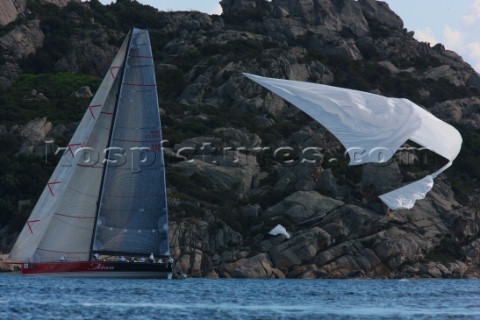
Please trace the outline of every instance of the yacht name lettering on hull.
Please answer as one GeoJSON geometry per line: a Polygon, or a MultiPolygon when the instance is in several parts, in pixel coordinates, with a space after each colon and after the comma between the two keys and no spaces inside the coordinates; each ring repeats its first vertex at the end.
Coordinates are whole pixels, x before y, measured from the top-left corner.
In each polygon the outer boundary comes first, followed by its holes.
{"type": "Polygon", "coordinates": [[[116,267],[107,265],[99,264],[91,264],[89,269],[87,270],[92,271],[111,271],[115,269],[115,268],[116,267]]]}

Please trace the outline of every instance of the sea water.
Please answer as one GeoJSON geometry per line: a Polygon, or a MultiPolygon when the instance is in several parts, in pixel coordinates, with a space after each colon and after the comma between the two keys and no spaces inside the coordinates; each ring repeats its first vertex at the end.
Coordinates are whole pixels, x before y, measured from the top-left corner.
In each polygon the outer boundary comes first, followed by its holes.
{"type": "Polygon", "coordinates": [[[293,280],[213,279],[159,280],[105,279],[83,279],[36,277],[27,277],[16,274],[0,274],[0,319],[6,319],[167,319],[480,319],[480,280],[293,280]]]}

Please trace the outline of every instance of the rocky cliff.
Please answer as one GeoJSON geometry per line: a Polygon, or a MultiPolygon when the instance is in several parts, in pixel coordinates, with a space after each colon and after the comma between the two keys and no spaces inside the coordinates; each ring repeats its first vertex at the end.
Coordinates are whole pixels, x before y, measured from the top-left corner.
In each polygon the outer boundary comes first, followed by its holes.
{"type": "MultiPolygon", "coordinates": [[[[6,25],[16,20],[18,17],[23,15],[27,6],[27,0],[0,0],[0,8],[2,8],[0,15],[0,26],[6,25]]],[[[80,0],[41,0],[40,2],[43,4],[51,4],[56,5],[62,7],[66,6],[70,1],[76,1],[80,2],[80,0]]]]}
{"type": "MultiPolygon", "coordinates": [[[[61,23],[39,13],[0,38],[0,49],[5,58],[0,67],[15,70],[13,77],[4,72],[3,86],[25,91],[19,105],[32,109],[32,102],[45,109],[68,114],[69,108],[56,102],[58,92],[51,91],[42,98],[38,87],[22,89],[16,78],[25,73],[62,71],[100,75],[105,73],[128,24],[150,29],[154,51],[164,133],[169,193],[170,237],[173,256],[183,271],[194,277],[315,278],[378,277],[457,277],[480,276],[480,214],[475,204],[480,187],[477,183],[477,130],[480,125],[480,77],[461,57],[439,45],[434,46],[416,41],[398,16],[384,2],[371,0],[304,0],[298,1],[222,0],[223,14],[218,17],[196,12],[158,12],[128,0],[106,7],[95,1],[84,4],[71,4],[57,12],[68,20],[63,33],[51,27],[61,23]],[[292,106],[243,77],[242,72],[342,86],[390,96],[409,98],[460,129],[464,135],[465,147],[456,166],[437,179],[434,190],[411,210],[387,212],[378,199],[379,194],[421,177],[442,165],[442,160],[427,151],[415,152],[411,143],[389,163],[381,166],[348,167],[341,144],[322,127],[292,106]],[[279,223],[285,226],[291,237],[269,235],[268,231],[279,223]],[[38,60],[46,67],[38,69],[38,60]]],[[[16,126],[5,122],[2,135],[17,135],[23,150],[17,154],[20,162],[29,153],[45,157],[38,141],[68,136],[73,125],[43,118],[45,114],[39,113],[16,126]]],[[[4,171],[1,179],[21,191],[23,182],[4,171]]],[[[78,105],[82,98],[73,91],[66,93],[68,105],[78,105]]],[[[0,190],[11,199],[17,199],[6,190],[0,190]]],[[[10,222],[10,233],[15,233],[15,224],[10,222]]],[[[12,106],[7,98],[1,108],[12,106]]],[[[13,213],[12,221],[22,220],[13,213]]]]}

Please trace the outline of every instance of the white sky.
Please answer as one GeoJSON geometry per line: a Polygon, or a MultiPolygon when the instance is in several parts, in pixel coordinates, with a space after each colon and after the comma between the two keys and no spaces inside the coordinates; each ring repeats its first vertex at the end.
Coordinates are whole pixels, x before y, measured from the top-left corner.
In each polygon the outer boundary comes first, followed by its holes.
{"type": "MultiPolygon", "coordinates": [[[[403,20],[406,28],[411,31],[415,31],[415,38],[421,41],[429,42],[432,46],[438,43],[444,44],[447,49],[455,51],[459,54],[480,73],[480,0],[385,0],[389,5],[403,20]]],[[[220,0],[138,0],[139,2],[150,5],[164,11],[196,10],[212,14],[221,14],[220,0]]],[[[103,3],[108,4],[113,0],[99,0],[103,3]]]]}

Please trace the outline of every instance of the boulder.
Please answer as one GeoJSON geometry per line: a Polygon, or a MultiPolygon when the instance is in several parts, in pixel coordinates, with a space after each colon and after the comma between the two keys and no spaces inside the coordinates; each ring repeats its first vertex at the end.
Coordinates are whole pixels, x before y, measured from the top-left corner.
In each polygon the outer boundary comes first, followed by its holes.
{"type": "Polygon", "coordinates": [[[40,20],[32,20],[15,28],[4,36],[0,38],[0,54],[11,56],[17,60],[27,57],[27,56],[35,53],[43,44],[45,36],[40,27],[40,20]]]}
{"type": "Polygon", "coordinates": [[[224,272],[228,273],[231,277],[240,278],[286,278],[281,271],[277,269],[272,267],[272,263],[269,258],[267,254],[260,254],[250,258],[241,259],[233,263],[227,264],[223,267],[224,272]]]}
{"type": "Polygon", "coordinates": [[[330,235],[322,229],[318,227],[316,227],[304,231],[290,239],[270,249],[269,252],[271,258],[274,266],[278,268],[290,268],[309,261],[315,257],[319,252],[326,249],[330,244],[330,235]]]}
{"type": "Polygon", "coordinates": [[[401,171],[397,162],[392,162],[388,164],[366,164],[362,166],[362,174],[361,179],[362,187],[365,188],[371,186],[375,187],[373,191],[376,195],[380,195],[387,192],[391,191],[401,186],[403,178],[401,171]]]}
{"type": "Polygon", "coordinates": [[[48,121],[46,117],[38,118],[29,122],[21,129],[20,133],[23,139],[30,145],[34,146],[40,143],[43,143],[45,138],[52,128],[52,123],[48,121]]]}
{"type": "Polygon", "coordinates": [[[389,8],[389,6],[387,2],[378,1],[374,0],[359,0],[363,13],[366,18],[370,20],[378,21],[379,23],[389,27],[393,29],[402,30],[404,26],[401,18],[389,8]]]}
{"type": "Polygon", "coordinates": [[[24,97],[25,100],[29,100],[44,101],[49,101],[49,100],[43,93],[39,92],[35,89],[33,89],[29,91],[24,97]]]}
{"type": "Polygon", "coordinates": [[[63,71],[77,73],[83,73],[97,75],[103,77],[108,69],[113,58],[119,49],[109,43],[109,39],[114,38],[122,38],[124,35],[120,33],[109,34],[106,30],[98,26],[97,28],[89,30],[84,30],[85,36],[75,35],[70,38],[69,41],[73,47],[71,51],[64,53],[63,57],[58,60],[54,66],[54,70],[58,72],[63,71]]]}
{"type": "Polygon", "coordinates": [[[89,98],[93,97],[93,94],[89,86],[85,86],[81,87],[76,91],[71,94],[71,96],[78,98],[89,98]]]}
{"type": "Polygon", "coordinates": [[[259,173],[259,169],[255,156],[239,154],[237,158],[233,156],[236,166],[221,165],[220,161],[224,161],[223,157],[216,158],[211,163],[207,163],[199,159],[192,159],[192,161],[185,161],[172,165],[171,168],[177,173],[186,177],[190,177],[195,174],[205,180],[212,189],[235,191],[239,198],[250,190],[254,176],[259,173]]]}
{"type": "Polygon", "coordinates": [[[366,208],[348,204],[339,209],[332,212],[321,221],[321,227],[328,232],[337,244],[348,239],[352,240],[367,237],[375,234],[382,230],[388,221],[388,217],[378,214],[378,213],[366,208]]]}
{"type": "Polygon", "coordinates": [[[443,65],[438,67],[430,69],[423,74],[423,79],[430,79],[436,81],[443,79],[447,80],[449,82],[455,86],[465,86],[467,81],[470,77],[470,72],[466,73],[461,70],[455,70],[450,67],[450,65],[443,65]]]}
{"type": "MultiPolygon", "coordinates": [[[[349,0],[333,1],[331,0],[318,2],[314,0],[295,1],[281,0],[272,1],[273,7],[273,11],[278,15],[284,16],[299,17],[309,25],[315,26],[320,24],[326,33],[334,33],[342,31],[344,28],[349,30],[354,34],[359,36],[368,34],[368,24],[362,11],[362,8],[358,2],[349,0]]],[[[294,20],[292,17],[290,20],[294,20]]]]}
{"type": "Polygon", "coordinates": [[[0,6],[2,9],[0,12],[0,25],[6,25],[10,23],[11,22],[15,21],[19,14],[23,13],[26,7],[27,0],[0,0],[0,6]]]}
{"type": "MultiPolygon", "coordinates": [[[[172,256],[180,267],[182,272],[195,277],[200,277],[213,272],[214,265],[224,261],[231,262],[245,257],[249,253],[243,253],[233,250],[233,252],[227,251],[223,251],[222,258],[219,257],[215,258],[214,253],[229,248],[234,248],[240,244],[242,240],[242,236],[220,220],[213,221],[211,224],[205,221],[195,219],[191,219],[187,221],[178,222],[170,222],[170,228],[169,233],[171,252],[172,256]]],[[[178,210],[174,205],[172,210],[178,210]]]]}
{"type": "MultiPolygon", "coordinates": [[[[6,87],[12,84],[18,77],[21,71],[17,61],[26,57],[32,54],[35,54],[37,50],[43,46],[45,36],[40,27],[40,20],[32,20],[18,26],[0,38],[0,56],[5,60],[4,64],[0,66],[0,86],[6,87]]],[[[5,2],[9,0],[2,0],[5,2]]]]}
{"type": "Polygon", "coordinates": [[[393,74],[397,74],[401,71],[390,61],[381,61],[377,63],[377,64],[388,70],[388,71],[393,74]]]}
{"type": "Polygon", "coordinates": [[[257,1],[253,0],[221,0],[220,3],[222,10],[224,14],[233,13],[244,10],[255,9],[257,6],[257,1]]]}
{"type": "Polygon", "coordinates": [[[396,270],[406,262],[416,258],[422,258],[422,251],[426,249],[423,243],[422,239],[397,228],[392,228],[385,231],[376,241],[372,248],[375,253],[380,259],[388,264],[391,269],[396,270]]]}
{"type": "Polygon", "coordinates": [[[465,125],[469,125],[475,129],[480,129],[480,123],[478,107],[480,105],[480,98],[476,97],[471,97],[471,98],[443,101],[445,102],[438,103],[432,108],[431,112],[438,117],[447,122],[457,124],[465,125]]]}
{"type": "Polygon", "coordinates": [[[266,210],[263,215],[265,217],[269,217],[286,215],[296,223],[303,223],[310,220],[317,220],[344,205],[343,201],[336,200],[322,195],[315,191],[299,191],[292,194],[274,206],[266,210]]]}
{"type": "Polygon", "coordinates": [[[15,266],[10,264],[5,263],[8,261],[8,254],[0,254],[0,273],[3,272],[8,272],[13,271],[15,270],[15,266]]]}
{"type": "Polygon", "coordinates": [[[226,146],[234,149],[243,148],[249,150],[261,147],[262,141],[257,134],[248,132],[246,128],[236,129],[231,127],[229,128],[221,128],[215,129],[215,133],[222,135],[222,141],[226,143],[226,146]]]}

